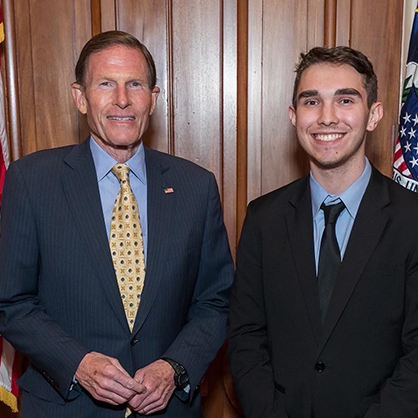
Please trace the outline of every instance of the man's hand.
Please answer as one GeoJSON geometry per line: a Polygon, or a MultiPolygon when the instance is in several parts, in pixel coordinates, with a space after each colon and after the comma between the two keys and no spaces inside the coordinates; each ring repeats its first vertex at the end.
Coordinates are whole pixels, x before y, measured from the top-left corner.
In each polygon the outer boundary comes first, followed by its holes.
{"type": "Polygon", "coordinates": [[[166,408],[167,404],[175,389],[174,376],[174,370],[165,360],[158,360],[137,371],[133,378],[146,387],[146,393],[136,395],[128,402],[131,409],[145,415],[148,415],[166,408]]]}
{"type": "Polygon", "coordinates": [[[135,380],[123,369],[118,360],[96,352],[90,352],[83,358],[78,367],[75,376],[77,380],[96,400],[108,403],[114,405],[119,405],[127,402],[137,395],[145,392],[146,388],[136,380],[135,380]]]}

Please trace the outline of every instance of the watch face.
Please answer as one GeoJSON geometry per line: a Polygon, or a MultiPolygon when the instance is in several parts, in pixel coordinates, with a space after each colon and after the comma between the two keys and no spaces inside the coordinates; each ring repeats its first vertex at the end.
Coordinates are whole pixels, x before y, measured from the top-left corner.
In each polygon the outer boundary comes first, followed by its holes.
{"type": "Polygon", "coordinates": [[[188,384],[188,377],[186,373],[187,372],[183,372],[178,375],[176,381],[177,379],[177,384],[176,386],[183,388],[188,384]]]}
{"type": "Polygon", "coordinates": [[[176,388],[180,389],[184,389],[187,385],[189,382],[188,376],[183,366],[178,363],[177,363],[171,359],[165,358],[161,358],[164,360],[168,362],[174,370],[175,374],[174,375],[174,382],[176,386],[176,388]]]}

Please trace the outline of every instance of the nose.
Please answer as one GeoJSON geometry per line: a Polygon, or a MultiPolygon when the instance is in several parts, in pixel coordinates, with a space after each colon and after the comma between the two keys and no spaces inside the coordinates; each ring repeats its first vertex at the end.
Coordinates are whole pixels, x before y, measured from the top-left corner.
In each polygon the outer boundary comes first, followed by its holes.
{"type": "Polygon", "coordinates": [[[331,103],[323,103],[322,110],[319,116],[318,123],[323,125],[330,126],[328,125],[338,124],[339,120],[334,105],[331,103]]]}
{"type": "Polygon", "coordinates": [[[119,107],[123,109],[130,105],[129,96],[126,86],[118,86],[115,92],[116,93],[115,98],[115,104],[119,107]]]}

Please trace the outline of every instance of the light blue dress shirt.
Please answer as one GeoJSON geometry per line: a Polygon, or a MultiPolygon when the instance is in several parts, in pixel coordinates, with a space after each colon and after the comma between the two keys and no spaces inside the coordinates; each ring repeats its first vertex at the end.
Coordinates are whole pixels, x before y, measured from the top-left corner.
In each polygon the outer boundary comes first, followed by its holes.
{"type": "MultiPolygon", "coordinates": [[[[118,179],[111,171],[112,167],[118,162],[113,158],[98,145],[94,139],[90,136],[90,146],[96,171],[103,213],[108,237],[110,236],[110,227],[113,208],[116,197],[120,189],[120,185],[118,179]]],[[[136,152],[126,163],[130,168],[129,178],[132,190],[136,198],[138,205],[143,238],[145,260],[147,256],[147,184],[144,147],[142,141],[136,152]]]]}
{"type": "MultiPolygon", "coordinates": [[[[108,237],[110,233],[111,218],[115,199],[120,189],[120,185],[118,179],[111,171],[112,168],[117,162],[96,143],[94,139],[90,136],[90,146],[96,171],[103,213],[108,237]]],[[[145,154],[143,143],[141,142],[136,152],[126,163],[130,168],[129,178],[132,190],[137,200],[140,216],[140,221],[142,230],[145,259],[147,258],[147,181],[146,173],[145,154]]],[[[190,384],[182,390],[188,394],[190,391],[190,384]]]]}
{"type": "Polygon", "coordinates": [[[336,236],[340,249],[341,259],[343,259],[357,212],[362,199],[370,179],[372,170],[370,162],[365,157],[365,167],[361,175],[355,182],[339,195],[330,195],[315,179],[311,172],[310,177],[310,183],[313,221],[314,246],[316,270],[316,274],[318,274],[319,255],[322,236],[325,226],[324,212],[320,207],[323,202],[328,205],[337,203],[341,201],[345,204],[345,208],[338,218],[336,225],[336,236]]]}

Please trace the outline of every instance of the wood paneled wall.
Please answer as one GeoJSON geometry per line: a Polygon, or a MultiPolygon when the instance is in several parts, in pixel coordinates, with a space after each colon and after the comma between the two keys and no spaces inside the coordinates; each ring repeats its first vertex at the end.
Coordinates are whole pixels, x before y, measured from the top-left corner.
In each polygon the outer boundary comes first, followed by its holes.
{"type": "MultiPolygon", "coordinates": [[[[6,37],[2,68],[6,82],[8,129],[12,159],[40,149],[75,143],[84,139],[88,134],[85,118],[79,115],[72,102],[69,85],[74,81],[73,69],[82,46],[93,35],[101,31],[118,29],[130,32],[147,45],[156,60],[158,82],[161,92],[157,108],[144,141],[148,146],[192,160],[214,172],[219,184],[231,247],[234,254],[248,201],[308,172],[307,162],[297,143],[293,128],[288,120],[288,107],[292,96],[294,66],[300,53],[316,45],[349,45],[366,53],[374,63],[379,80],[379,95],[385,106],[385,116],[379,127],[368,139],[367,153],[374,165],[390,176],[394,136],[398,113],[402,23],[402,3],[391,0],[376,2],[357,0],[69,0],[2,0],[6,37]]],[[[202,391],[205,396],[205,418],[239,417],[223,350],[208,374],[202,391]]]]}
{"type": "Polygon", "coordinates": [[[293,86],[293,71],[300,52],[305,52],[314,46],[348,45],[364,52],[373,62],[379,81],[379,99],[384,102],[385,116],[377,130],[368,136],[367,155],[376,166],[386,174],[390,176],[393,153],[393,146],[398,114],[402,23],[402,7],[400,3],[386,0],[377,7],[375,3],[358,0],[317,0],[271,1],[249,0],[249,27],[248,132],[248,201],[291,181],[307,172],[307,161],[297,142],[294,131],[288,120],[288,106],[291,101],[293,86]]]}
{"type": "Polygon", "coordinates": [[[399,108],[401,44],[402,40],[402,18],[403,8],[401,2],[388,0],[379,3],[379,7],[374,7],[371,1],[352,0],[350,14],[349,45],[363,51],[372,61],[378,78],[379,94],[379,99],[383,102],[385,114],[377,129],[368,137],[367,148],[367,155],[377,168],[391,177],[394,143],[397,132],[397,127],[399,108]]]}

